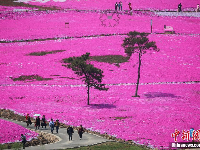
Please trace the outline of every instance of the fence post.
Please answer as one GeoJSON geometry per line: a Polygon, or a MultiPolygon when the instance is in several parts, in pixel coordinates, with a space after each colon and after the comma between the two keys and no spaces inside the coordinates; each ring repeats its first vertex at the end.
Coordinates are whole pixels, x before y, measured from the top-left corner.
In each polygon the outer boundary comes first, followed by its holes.
{"type": "Polygon", "coordinates": [[[67,24],[68,29],[69,27],[69,22],[65,22],[65,29],[67,24]]]}

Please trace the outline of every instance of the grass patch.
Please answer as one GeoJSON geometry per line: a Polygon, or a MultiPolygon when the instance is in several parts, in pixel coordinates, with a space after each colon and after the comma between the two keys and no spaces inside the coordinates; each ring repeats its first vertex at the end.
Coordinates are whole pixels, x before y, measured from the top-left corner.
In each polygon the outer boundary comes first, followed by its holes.
{"type": "Polygon", "coordinates": [[[101,56],[90,56],[90,60],[93,61],[104,62],[113,64],[111,63],[121,63],[128,62],[129,58],[130,57],[125,57],[121,55],[105,55],[101,56]]]}
{"type": "Polygon", "coordinates": [[[91,146],[77,148],[69,149],[66,150],[147,150],[147,148],[140,146],[131,145],[123,143],[113,142],[107,142],[105,143],[99,144],[91,146]]]}
{"type": "Polygon", "coordinates": [[[14,81],[24,81],[29,80],[34,81],[32,80],[43,81],[52,80],[52,78],[44,78],[38,75],[21,75],[23,76],[19,76],[18,78],[9,77],[14,81]]]}
{"type": "Polygon", "coordinates": [[[17,150],[21,150],[22,146],[22,143],[16,142],[14,143],[12,143],[0,144],[0,150],[7,149],[17,150]]]}
{"type": "Polygon", "coordinates": [[[131,116],[129,117],[125,116],[127,117],[114,117],[115,119],[113,120],[120,120],[128,118],[133,118],[131,116]]]}
{"type": "Polygon", "coordinates": [[[33,52],[27,55],[36,56],[43,56],[49,54],[53,54],[61,52],[64,52],[66,50],[55,50],[51,51],[45,51],[37,52],[33,52]]]}
{"type": "Polygon", "coordinates": [[[67,77],[58,77],[61,78],[65,78],[74,80],[76,78],[71,77],[73,78],[67,77]]]}
{"type": "Polygon", "coordinates": [[[164,34],[175,34],[175,32],[173,31],[165,31],[164,34]]]}
{"type": "MultiPolygon", "coordinates": [[[[121,55],[105,55],[101,56],[90,56],[90,59],[88,60],[92,61],[103,62],[112,64],[115,63],[117,67],[118,66],[119,68],[119,63],[121,63],[128,62],[129,58],[130,57],[125,57],[121,55]]],[[[68,58],[64,59],[63,58],[62,62],[66,63],[70,63],[69,62],[68,58]]]]}

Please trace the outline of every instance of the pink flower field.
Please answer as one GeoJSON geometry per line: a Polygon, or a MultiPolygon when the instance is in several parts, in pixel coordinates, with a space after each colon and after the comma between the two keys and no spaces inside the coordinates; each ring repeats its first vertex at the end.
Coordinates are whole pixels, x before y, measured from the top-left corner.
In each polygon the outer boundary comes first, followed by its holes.
{"type": "MultiPolygon", "coordinates": [[[[95,9],[99,10],[112,9],[115,1],[82,1],[48,0],[38,1],[24,0],[23,2],[34,5],[43,6],[56,6],[65,9],[69,8],[72,10],[60,10],[36,11],[31,8],[18,7],[25,10],[13,11],[17,7],[4,6],[0,7],[2,12],[0,16],[0,62],[0,109],[6,109],[13,110],[16,114],[25,115],[29,113],[32,118],[34,114],[46,115],[47,120],[54,119],[58,119],[63,123],[75,126],[82,124],[85,128],[125,140],[131,140],[140,145],[146,145],[152,148],[170,148],[170,142],[174,142],[174,138],[170,136],[176,129],[180,131],[193,129],[197,130],[200,129],[200,120],[198,116],[200,112],[200,44],[200,17],[168,16],[157,15],[155,12],[140,12],[134,11],[132,15],[126,12],[118,13],[100,12],[102,11],[92,12],[87,10],[95,9]],[[148,36],[151,41],[155,41],[160,51],[156,52],[149,51],[142,56],[141,76],[140,80],[139,91],[140,98],[131,97],[135,94],[137,77],[138,61],[138,54],[133,54],[128,61],[119,64],[93,61],[88,62],[104,71],[103,83],[110,89],[107,91],[99,91],[91,88],[90,95],[90,106],[87,105],[87,91],[85,86],[79,77],[71,70],[63,66],[62,58],[63,59],[75,56],[77,57],[89,52],[90,56],[119,55],[126,57],[126,54],[121,45],[128,32],[136,30],[137,31],[150,33],[150,24],[151,18],[153,21],[153,33],[148,36]],[[41,81],[34,80],[16,81],[13,79],[23,75],[32,75],[45,79],[41,81]],[[163,34],[164,30],[164,25],[172,26],[176,34],[163,34]],[[46,51],[46,55],[38,56],[32,54],[46,51]],[[71,9],[87,9],[79,12],[71,9]],[[64,24],[69,21],[69,28],[64,24]],[[112,16],[112,19],[108,19],[108,16],[112,16]],[[109,36],[105,34],[114,34],[109,36]]],[[[175,9],[180,1],[168,1],[156,0],[154,1],[134,1],[132,4],[134,9],[145,9],[164,10],[175,9]]],[[[196,7],[197,1],[182,1],[183,8],[189,8],[196,7]]],[[[1,143],[13,142],[18,139],[11,140],[8,136],[1,143]]],[[[176,141],[183,142],[180,135],[179,135],[176,141]]],[[[128,9],[125,4],[129,1],[122,1],[124,5],[124,9],[128,9]]],[[[12,133],[7,135],[11,137],[12,133]]]]}
{"type": "Polygon", "coordinates": [[[0,133],[1,131],[0,140],[0,144],[9,143],[17,142],[21,141],[21,134],[24,134],[26,137],[27,141],[31,141],[30,140],[37,137],[38,135],[38,133],[36,133],[25,128],[21,126],[11,122],[4,120],[0,119],[0,126],[1,124],[0,133]]]}
{"type": "Polygon", "coordinates": [[[134,30],[142,32],[150,32],[151,28],[150,23],[152,18],[153,24],[153,33],[164,33],[164,25],[172,26],[175,32],[181,34],[187,34],[185,35],[193,34],[190,36],[199,36],[200,32],[200,25],[199,18],[195,17],[180,17],[182,16],[174,17],[170,17],[158,16],[154,13],[144,14],[138,14],[134,11],[133,15],[122,14],[110,13],[112,14],[106,13],[82,12],[71,11],[52,13],[47,13],[46,11],[38,12],[33,11],[27,12],[17,12],[13,14],[2,14],[1,24],[2,30],[0,30],[0,37],[1,41],[21,40],[32,39],[42,39],[54,37],[58,38],[60,37],[64,38],[69,37],[94,35],[107,34],[116,33],[114,34],[125,33],[134,30]],[[69,21],[69,28],[64,24],[69,21]],[[113,17],[113,19],[107,19],[109,15],[113,17]],[[7,16],[10,19],[6,19],[7,16]],[[117,21],[113,20],[116,19],[117,21]],[[117,25],[114,27],[112,26],[117,25]]]}

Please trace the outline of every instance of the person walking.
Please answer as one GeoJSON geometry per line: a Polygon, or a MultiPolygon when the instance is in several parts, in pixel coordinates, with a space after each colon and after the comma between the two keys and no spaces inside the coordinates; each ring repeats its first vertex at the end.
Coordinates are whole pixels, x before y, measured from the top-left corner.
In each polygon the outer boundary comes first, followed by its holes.
{"type": "Polygon", "coordinates": [[[178,6],[178,12],[181,12],[182,10],[181,8],[182,6],[181,2],[178,6]]]}
{"type": "Polygon", "coordinates": [[[69,142],[71,138],[72,141],[72,135],[74,132],[73,128],[70,126],[67,128],[67,133],[69,136],[69,142]]]}
{"type": "Polygon", "coordinates": [[[197,7],[196,12],[200,12],[199,4],[197,4],[197,7]]]}
{"type": "Polygon", "coordinates": [[[130,1],[128,5],[129,5],[129,10],[132,11],[132,7],[130,1]]]}
{"type": "Polygon", "coordinates": [[[38,128],[39,130],[40,124],[40,119],[38,115],[36,119],[36,125],[35,123],[36,129],[38,128]]]}
{"type": "Polygon", "coordinates": [[[23,149],[25,149],[26,140],[26,136],[22,134],[21,133],[21,138],[23,146],[23,149]]]}
{"type": "Polygon", "coordinates": [[[120,1],[118,5],[118,9],[120,12],[121,5],[120,1]]]}
{"type": "Polygon", "coordinates": [[[53,133],[54,127],[54,123],[52,118],[51,121],[50,120],[49,125],[51,129],[52,135],[53,133]]]}
{"type": "Polygon", "coordinates": [[[58,130],[60,125],[58,118],[55,123],[56,131],[58,134],[58,130]]]}
{"type": "Polygon", "coordinates": [[[46,122],[45,115],[43,115],[41,123],[42,129],[44,125],[45,127],[46,130],[46,124],[47,126],[46,122]]]}
{"type": "Polygon", "coordinates": [[[117,11],[118,5],[116,1],[115,6],[115,11],[117,11]]]}
{"type": "Polygon", "coordinates": [[[120,8],[122,12],[122,2],[120,0],[120,8]]]}
{"type": "Polygon", "coordinates": [[[82,126],[81,124],[78,130],[78,133],[81,141],[82,138],[82,134],[85,132],[82,126]]]}
{"type": "Polygon", "coordinates": [[[26,119],[27,126],[28,126],[32,124],[29,114],[27,114],[26,119]]]}

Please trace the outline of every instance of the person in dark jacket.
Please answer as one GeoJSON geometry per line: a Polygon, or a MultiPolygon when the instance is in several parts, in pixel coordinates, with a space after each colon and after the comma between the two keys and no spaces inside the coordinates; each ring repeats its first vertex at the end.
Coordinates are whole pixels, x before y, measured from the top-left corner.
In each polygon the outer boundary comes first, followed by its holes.
{"type": "Polygon", "coordinates": [[[39,130],[40,124],[40,120],[39,115],[36,119],[36,125],[35,123],[36,129],[38,128],[39,130]]]}
{"type": "Polygon", "coordinates": [[[47,125],[46,122],[45,115],[43,115],[41,125],[43,129],[43,126],[45,126],[45,130],[47,125]]]}
{"type": "Polygon", "coordinates": [[[116,1],[115,6],[115,11],[117,11],[118,5],[116,1]]]}
{"type": "Polygon", "coordinates": [[[118,4],[118,9],[120,12],[121,5],[120,1],[118,4]]]}
{"type": "Polygon", "coordinates": [[[25,135],[21,134],[21,138],[23,146],[23,149],[25,149],[26,137],[25,135]]]}
{"type": "Polygon", "coordinates": [[[67,132],[69,136],[69,142],[71,138],[72,141],[72,135],[74,132],[72,127],[70,125],[67,129],[67,132]]]}
{"type": "Polygon", "coordinates": [[[122,2],[120,0],[120,9],[122,12],[122,2]]]}
{"type": "Polygon", "coordinates": [[[58,118],[55,123],[56,131],[58,134],[58,130],[60,125],[58,118]]]}
{"type": "Polygon", "coordinates": [[[82,138],[82,134],[85,132],[82,126],[81,124],[78,130],[78,133],[81,141],[82,138]]]}
{"type": "Polygon", "coordinates": [[[182,6],[181,2],[178,6],[178,12],[181,12],[182,10],[181,8],[182,6]]]}

